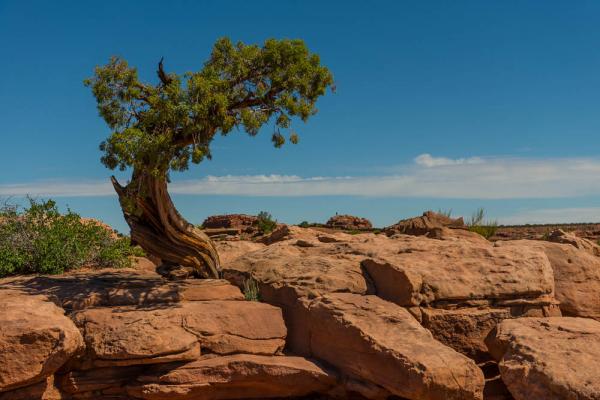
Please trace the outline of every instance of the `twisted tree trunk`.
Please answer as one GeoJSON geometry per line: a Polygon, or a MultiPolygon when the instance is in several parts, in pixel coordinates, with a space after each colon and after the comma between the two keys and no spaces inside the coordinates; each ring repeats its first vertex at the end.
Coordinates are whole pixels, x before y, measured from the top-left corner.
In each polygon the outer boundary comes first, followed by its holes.
{"type": "Polygon", "coordinates": [[[113,175],[111,179],[118,196],[125,219],[130,227],[132,240],[141,246],[146,252],[159,258],[165,263],[176,266],[192,267],[199,278],[218,278],[220,274],[220,265],[218,253],[209,237],[199,229],[187,222],[176,210],[167,190],[167,182],[165,177],[155,177],[150,174],[134,171],[131,182],[126,186],[121,186],[113,175]]]}

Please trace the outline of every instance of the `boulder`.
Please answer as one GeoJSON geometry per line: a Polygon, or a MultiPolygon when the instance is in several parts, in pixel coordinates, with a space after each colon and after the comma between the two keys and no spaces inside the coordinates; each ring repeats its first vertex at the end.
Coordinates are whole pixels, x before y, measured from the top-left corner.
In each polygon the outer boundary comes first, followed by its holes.
{"type": "Polygon", "coordinates": [[[368,219],[350,215],[336,215],[329,218],[325,225],[329,228],[347,230],[366,230],[374,228],[371,223],[368,219]]]}
{"type": "Polygon", "coordinates": [[[555,296],[563,315],[592,318],[600,321],[600,274],[600,257],[593,256],[587,250],[576,247],[570,244],[562,244],[543,241],[520,240],[511,242],[496,242],[500,246],[511,243],[514,245],[527,246],[533,249],[541,249],[547,257],[553,270],[555,285],[555,296]]]}
{"type": "Polygon", "coordinates": [[[348,293],[339,293],[322,296],[309,304],[311,330],[310,351],[313,357],[326,361],[348,375],[380,386],[397,396],[418,400],[481,399],[484,385],[483,374],[473,361],[435,340],[429,331],[424,328],[403,308],[374,296],[364,296],[348,293]]]}
{"type": "Polygon", "coordinates": [[[571,232],[566,232],[560,229],[557,229],[549,234],[547,239],[551,242],[557,243],[568,244],[585,251],[589,253],[594,256],[600,256],[600,246],[596,243],[588,239],[579,237],[571,232]]]}
{"type": "Polygon", "coordinates": [[[471,301],[484,300],[492,303],[504,300],[529,299],[552,295],[554,288],[553,272],[549,262],[543,251],[527,246],[505,243],[501,248],[490,243],[455,239],[442,241],[419,237],[402,236],[390,241],[386,246],[378,249],[374,257],[363,260],[362,264],[373,281],[379,296],[403,306],[416,306],[429,304],[452,303],[459,304],[471,301]]]}
{"type": "Polygon", "coordinates": [[[242,288],[247,278],[257,281],[261,300],[282,308],[286,324],[288,328],[287,346],[299,355],[306,355],[308,346],[307,309],[302,304],[302,299],[310,299],[332,292],[348,292],[360,294],[374,293],[373,287],[363,274],[360,264],[362,256],[352,253],[347,244],[342,242],[348,235],[337,234],[338,241],[331,243],[323,243],[315,239],[320,233],[311,229],[305,229],[290,227],[292,234],[289,240],[276,243],[254,252],[248,253],[223,265],[224,277],[242,288]],[[312,246],[297,246],[298,239],[310,242],[312,246]]]}
{"type": "Polygon", "coordinates": [[[435,337],[456,350],[477,360],[489,359],[483,340],[495,324],[506,317],[560,315],[553,294],[554,281],[549,261],[542,249],[523,244],[497,246],[480,237],[447,237],[443,241],[422,236],[397,235],[390,237],[372,234],[351,235],[335,232],[324,235],[319,230],[292,228],[288,239],[242,256],[223,265],[224,276],[241,287],[248,278],[258,281],[261,300],[281,307],[289,330],[287,347],[299,354],[308,355],[310,333],[307,328],[309,317],[305,301],[331,293],[346,292],[364,295],[373,294],[405,307],[433,333],[435,337]]]}
{"type": "Polygon", "coordinates": [[[503,320],[523,316],[547,317],[552,316],[561,316],[560,312],[553,303],[549,303],[546,307],[541,307],[537,304],[531,307],[521,305],[510,307],[499,307],[495,308],[485,307],[471,307],[452,309],[420,308],[419,312],[422,325],[433,333],[435,338],[448,346],[480,363],[490,360],[490,356],[485,345],[484,340],[492,329],[503,320]]]}
{"type": "Polygon", "coordinates": [[[11,290],[3,288],[0,292],[0,393],[44,381],[83,348],[83,340],[79,331],[70,319],[64,315],[64,311],[48,300],[47,296],[31,295],[15,290],[11,290]]]}
{"type": "Polygon", "coordinates": [[[300,357],[282,356],[264,356],[240,354],[221,357],[205,358],[173,368],[152,367],[126,388],[131,397],[150,400],[176,400],[199,399],[213,400],[228,399],[248,399],[285,398],[325,392],[336,383],[336,378],[317,364],[300,357]]]}
{"type": "Polygon", "coordinates": [[[224,265],[244,255],[264,248],[266,246],[262,243],[257,242],[240,240],[238,241],[218,241],[214,242],[216,248],[218,252],[221,264],[224,265]]]}
{"type": "Polygon", "coordinates": [[[73,318],[84,334],[88,354],[87,361],[82,368],[163,363],[198,359],[202,353],[228,354],[237,353],[268,354],[279,354],[285,343],[286,329],[279,309],[270,305],[256,302],[224,301],[204,301],[200,302],[184,302],[175,307],[150,307],[146,309],[137,307],[92,308],[74,313],[73,318]]]}
{"type": "Polygon", "coordinates": [[[445,227],[452,228],[466,228],[463,218],[461,217],[454,219],[442,214],[431,211],[426,211],[422,216],[410,218],[402,220],[395,224],[385,228],[384,232],[389,236],[400,233],[400,234],[415,235],[425,235],[445,227]]]}
{"type": "Polygon", "coordinates": [[[516,400],[578,399],[583,400],[600,399],[600,379],[597,372],[598,360],[600,356],[600,322],[589,319],[565,317],[561,318],[522,318],[503,321],[492,331],[486,340],[490,353],[498,360],[502,379],[516,400]]]}
{"type": "Polygon", "coordinates": [[[277,226],[275,230],[269,234],[260,239],[259,242],[268,245],[284,240],[290,235],[290,228],[286,225],[282,224],[282,225],[277,226]]]}

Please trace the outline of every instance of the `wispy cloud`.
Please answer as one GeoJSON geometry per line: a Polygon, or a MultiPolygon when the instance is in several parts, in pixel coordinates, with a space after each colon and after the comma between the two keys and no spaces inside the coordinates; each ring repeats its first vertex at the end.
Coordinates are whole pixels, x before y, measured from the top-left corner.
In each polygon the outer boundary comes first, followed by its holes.
{"type": "Polygon", "coordinates": [[[38,196],[67,197],[81,197],[104,196],[115,194],[112,184],[107,180],[82,181],[74,182],[63,180],[53,180],[49,181],[45,181],[25,183],[9,184],[0,184],[0,196],[27,196],[25,195],[38,196]]]}
{"type": "MultiPolygon", "coordinates": [[[[305,177],[286,175],[210,176],[197,180],[177,181],[170,184],[170,192],[174,194],[255,196],[321,196],[326,195],[392,197],[408,197],[482,199],[563,198],[593,195],[600,195],[600,159],[568,158],[546,159],[516,158],[484,158],[476,157],[453,159],[423,154],[415,158],[414,163],[402,167],[402,173],[373,176],[324,177],[305,177]]],[[[0,196],[21,195],[29,194],[43,196],[103,196],[115,194],[108,181],[67,182],[54,181],[5,185],[0,185],[0,196]]]]}
{"type": "Polygon", "coordinates": [[[449,166],[453,165],[474,164],[480,164],[484,162],[483,158],[478,157],[462,158],[454,159],[443,157],[434,157],[427,153],[425,153],[416,157],[414,160],[416,164],[426,167],[430,167],[449,166]]]}

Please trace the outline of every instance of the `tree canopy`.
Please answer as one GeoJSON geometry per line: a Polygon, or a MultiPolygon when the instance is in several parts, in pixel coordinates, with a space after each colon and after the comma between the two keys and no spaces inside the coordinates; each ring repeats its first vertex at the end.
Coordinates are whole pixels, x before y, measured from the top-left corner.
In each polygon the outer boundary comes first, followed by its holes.
{"type": "Polygon", "coordinates": [[[215,42],[209,59],[200,71],[181,75],[164,72],[162,59],[158,69],[159,83],[153,84],[140,82],[137,71],[122,58],[112,57],[107,65],[96,67],[94,76],[86,80],[85,84],[91,87],[100,113],[113,132],[100,146],[103,164],[110,169],[132,167],[162,177],[172,171],[186,170],[190,163],[199,163],[205,158],[211,158],[210,145],[216,134],[228,135],[234,128],[241,128],[250,135],[256,135],[264,125],[273,122],[274,130],[272,141],[277,148],[287,142],[283,132],[288,131],[288,140],[292,143],[298,142],[298,136],[291,129],[292,118],[297,117],[304,121],[317,112],[316,101],[333,83],[332,73],[321,64],[319,56],[310,52],[302,40],[266,40],[262,46],[233,43],[226,37],[215,42]]]}

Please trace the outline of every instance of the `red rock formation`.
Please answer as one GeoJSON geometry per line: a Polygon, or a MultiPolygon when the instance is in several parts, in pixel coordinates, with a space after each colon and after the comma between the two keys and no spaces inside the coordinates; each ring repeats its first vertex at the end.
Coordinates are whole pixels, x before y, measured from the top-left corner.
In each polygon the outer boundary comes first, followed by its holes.
{"type": "Polygon", "coordinates": [[[462,217],[454,219],[442,214],[436,213],[432,211],[427,211],[421,216],[402,220],[395,224],[385,228],[384,231],[388,236],[399,233],[410,235],[427,235],[443,228],[466,228],[462,217]]]}
{"type": "Polygon", "coordinates": [[[330,218],[326,223],[326,227],[331,228],[345,230],[363,230],[372,229],[372,224],[368,219],[350,215],[335,215],[330,218]]]}
{"type": "Polygon", "coordinates": [[[254,231],[256,228],[257,218],[256,216],[241,214],[229,214],[225,215],[217,215],[206,218],[202,224],[202,227],[206,229],[234,229],[240,232],[245,232],[254,231]]]}

